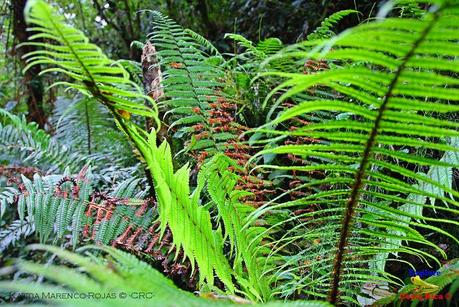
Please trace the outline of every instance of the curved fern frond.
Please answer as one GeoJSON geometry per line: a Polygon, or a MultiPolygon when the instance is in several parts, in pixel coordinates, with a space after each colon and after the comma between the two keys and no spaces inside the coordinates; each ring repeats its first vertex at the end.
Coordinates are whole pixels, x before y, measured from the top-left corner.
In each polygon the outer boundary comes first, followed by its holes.
{"type": "Polygon", "coordinates": [[[201,46],[212,49],[210,44],[189,31],[185,30],[169,18],[158,12],[152,12],[154,25],[153,32],[149,34],[149,38],[157,49],[157,53],[163,74],[162,86],[166,97],[162,102],[166,107],[165,113],[170,123],[170,130],[176,131],[175,136],[180,137],[187,135],[191,136],[191,141],[185,144],[186,150],[191,151],[207,151],[211,154],[224,150],[224,144],[229,140],[237,137],[228,131],[216,130],[212,126],[220,126],[221,122],[212,120],[213,105],[224,103],[228,100],[222,90],[225,74],[219,66],[222,61],[221,56],[209,57],[201,50],[201,46]]]}
{"type": "Polygon", "coordinates": [[[72,171],[76,171],[82,167],[88,162],[87,158],[73,151],[67,146],[62,145],[44,131],[38,127],[37,123],[27,123],[24,117],[21,118],[0,109],[0,118],[4,119],[5,124],[0,123],[0,155],[1,159],[13,165],[28,166],[32,166],[49,173],[63,170],[68,167],[72,171]]]}
{"type": "Polygon", "coordinates": [[[336,64],[323,71],[304,74],[272,71],[262,75],[282,77],[286,80],[271,93],[282,101],[290,98],[299,103],[282,113],[270,123],[260,129],[269,135],[300,136],[317,139],[320,143],[286,145],[264,150],[258,154],[295,154],[305,161],[303,165],[264,165],[260,167],[283,170],[293,170],[300,173],[316,171],[323,175],[322,179],[308,179],[298,188],[310,194],[294,201],[280,204],[270,203],[253,216],[258,216],[270,208],[310,208],[310,211],[283,221],[278,224],[295,223],[295,227],[284,236],[273,250],[273,254],[279,253],[284,245],[299,244],[298,256],[293,257],[278,270],[279,274],[296,272],[298,279],[294,284],[309,294],[323,297],[328,293],[329,302],[351,301],[362,281],[394,282],[387,273],[370,269],[368,264],[374,255],[385,252],[410,254],[426,261],[439,261],[418,247],[423,244],[445,256],[444,252],[426,238],[425,231],[433,231],[459,242],[457,238],[442,230],[442,222],[458,226],[457,221],[436,218],[429,215],[433,210],[459,214],[458,192],[451,187],[435,180],[423,173],[430,167],[458,167],[457,161],[439,160],[445,151],[457,152],[459,148],[447,144],[448,138],[459,136],[459,123],[446,118],[459,110],[458,81],[455,76],[458,71],[457,24],[459,20],[459,7],[456,1],[436,1],[422,20],[390,18],[358,26],[326,42],[304,42],[284,50],[268,60],[290,59],[321,60],[336,64]],[[293,131],[281,131],[288,119],[323,112],[330,112],[337,117],[321,122],[310,122],[293,131]],[[319,87],[332,89],[336,94],[334,99],[301,99],[303,92],[319,87]],[[406,242],[402,247],[396,244],[381,246],[379,238],[389,238],[406,242]],[[399,208],[407,203],[418,208],[417,214],[399,208]],[[319,268],[330,271],[330,275],[315,276],[319,268]],[[299,273],[296,267],[301,260],[306,271],[299,273]],[[434,205],[425,203],[426,197],[439,200],[434,205]],[[422,185],[435,186],[436,192],[423,189],[422,185]],[[429,154],[425,157],[417,154],[420,150],[429,154]]]}
{"type": "Polygon", "coordinates": [[[127,198],[133,195],[133,190],[140,180],[129,180],[119,186],[114,192],[114,196],[107,195],[100,193],[92,193],[91,180],[91,169],[84,168],[75,179],[67,175],[62,176],[42,177],[36,174],[33,181],[22,176],[21,190],[17,195],[17,199],[13,199],[9,202],[16,205],[19,218],[19,222],[32,225],[32,231],[37,233],[41,243],[52,241],[68,243],[74,248],[83,241],[93,240],[97,243],[106,245],[113,244],[123,245],[130,249],[136,244],[135,250],[144,251],[154,235],[148,231],[156,216],[154,208],[148,208],[145,201],[138,199],[127,198]],[[143,234],[142,240],[138,237],[143,234]]]}
{"type": "Polygon", "coordinates": [[[139,138],[140,147],[147,151],[146,161],[152,173],[158,204],[161,234],[165,232],[167,225],[171,229],[173,236],[173,241],[176,246],[176,259],[179,251],[183,249],[185,258],[189,258],[192,265],[198,264],[201,283],[207,282],[211,287],[214,283],[214,271],[232,294],[236,291],[232,280],[230,267],[223,253],[223,238],[220,229],[213,231],[209,211],[199,204],[199,198],[191,197],[189,182],[189,169],[187,164],[174,173],[171,151],[167,142],[163,142],[158,148],[156,144],[156,135],[153,130],[148,137],[148,141],[139,138]]]}
{"type": "MultiPolygon", "coordinates": [[[[63,250],[57,247],[40,245],[32,245],[29,249],[46,251],[54,254],[66,262],[78,267],[48,265],[44,265],[20,260],[17,265],[20,270],[29,273],[44,276],[49,280],[64,285],[60,288],[49,283],[43,284],[29,283],[25,281],[17,282],[0,282],[0,288],[10,290],[36,294],[41,298],[43,292],[49,295],[43,298],[51,303],[59,305],[68,305],[70,300],[72,306],[88,306],[88,300],[80,296],[91,293],[96,299],[91,300],[90,306],[124,306],[128,304],[138,306],[173,306],[178,301],[180,305],[195,306],[233,306],[239,303],[247,303],[247,301],[235,296],[223,296],[209,293],[210,300],[203,297],[197,297],[176,287],[173,283],[146,263],[138,260],[135,256],[109,247],[87,246],[84,250],[93,250],[91,254],[84,256],[63,250]],[[95,256],[93,252],[104,252],[105,258],[95,256]],[[57,293],[61,294],[59,296],[53,295],[57,293]]],[[[327,307],[332,306],[325,302],[306,301],[285,303],[281,302],[273,302],[262,305],[256,304],[252,306],[278,307],[282,306],[327,307]]]]}
{"type": "Polygon", "coordinates": [[[269,300],[271,295],[270,282],[270,276],[263,274],[271,269],[271,264],[266,262],[266,255],[269,254],[269,249],[263,246],[260,247],[261,241],[268,239],[261,234],[265,228],[247,224],[247,219],[250,213],[254,211],[253,207],[242,203],[241,198],[251,194],[245,191],[236,189],[236,185],[242,179],[229,169],[238,167],[237,163],[223,154],[218,154],[203,165],[198,175],[198,183],[194,194],[195,198],[201,191],[205,187],[211,198],[211,203],[218,209],[218,216],[224,226],[225,233],[224,234],[229,240],[231,248],[234,253],[233,270],[237,273],[234,274],[249,297],[252,296],[256,300],[269,300]],[[247,269],[247,276],[243,271],[247,269]],[[248,279],[244,282],[242,278],[248,279]]]}
{"type": "Polygon", "coordinates": [[[63,73],[79,83],[58,82],[54,85],[62,84],[79,91],[86,95],[92,96],[100,101],[119,117],[119,115],[134,114],[154,118],[159,125],[155,101],[143,94],[143,90],[134,82],[129,79],[129,74],[122,65],[107,58],[97,46],[90,43],[82,32],[65,24],[64,16],[56,13],[48,4],[41,0],[33,0],[28,2],[25,11],[27,23],[35,25],[28,30],[38,32],[30,37],[30,42],[25,43],[42,49],[26,54],[28,64],[25,69],[38,64],[45,64],[53,66],[42,71],[42,73],[56,72],[63,73]],[[145,106],[143,100],[148,100],[154,109],[145,106]],[[46,39],[46,42],[40,42],[32,41],[39,38],[46,39]]]}
{"type": "Polygon", "coordinates": [[[345,17],[351,14],[359,14],[359,12],[355,10],[343,10],[334,13],[322,21],[319,27],[316,28],[312,33],[307,36],[307,39],[310,40],[324,39],[329,38],[334,35],[334,34],[331,29],[340,21],[345,17]]]}
{"type": "Polygon", "coordinates": [[[199,34],[195,32],[190,29],[184,29],[184,32],[192,37],[197,43],[205,48],[210,51],[210,54],[213,54],[223,61],[225,61],[223,57],[215,46],[205,38],[199,34]]]}

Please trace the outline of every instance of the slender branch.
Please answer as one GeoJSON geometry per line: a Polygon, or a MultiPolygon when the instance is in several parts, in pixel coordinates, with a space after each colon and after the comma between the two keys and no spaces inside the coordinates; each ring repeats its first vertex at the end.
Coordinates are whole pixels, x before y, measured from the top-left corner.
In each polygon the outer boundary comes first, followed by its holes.
{"type": "Polygon", "coordinates": [[[81,17],[82,25],[83,29],[85,30],[87,27],[86,26],[84,14],[82,6],[81,1],[77,1],[78,3],[78,5],[81,17]]]}
{"type": "MultiPolygon", "coordinates": [[[[83,80],[83,84],[90,90],[91,94],[109,109],[119,123],[122,129],[127,135],[129,139],[133,144],[138,145],[134,137],[130,134],[128,129],[122,118],[112,105],[112,102],[106,99],[102,94],[94,79],[94,78],[86,66],[83,62],[78,54],[62,32],[58,25],[53,21],[52,16],[48,16],[50,22],[53,26],[58,34],[62,37],[63,43],[67,45],[70,51],[79,65],[83,70],[85,74],[90,80],[83,80]]],[[[141,156],[145,159],[144,153],[138,147],[141,156]]]]}
{"type": "Polygon", "coordinates": [[[387,107],[389,101],[392,96],[401,74],[405,68],[407,63],[414,55],[416,50],[429,33],[439,17],[440,10],[437,10],[433,15],[432,19],[426,27],[421,33],[419,38],[413,44],[411,48],[402,61],[389,85],[387,92],[379,109],[378,114],[366,145],[357,173],[350,197],[347,203],[336,254],[333,267],[331,289],[327,300],[334,305],[338,302],[340,280],[342,273],[346,247],[348,246],[348,241],[355,211],[360,199],[361,189],[375,141],[378,134],[383,115],[387,107]]]}
{"type": "Polygon", "coordinates": [[[132,36],[127,33],[130,31],[126,31],[123,26],[124,24],[120,21],[119,25],[114,22],[113,23],[113,18],[108,18],[104,12],[104,10],[100,4],[97,0],[93,0],[94,5],[100,16],[101,17],[106,21],[108,25],[112,26],[119,34],[120,35],[131,58],[132,58],[130,45],[132,40],[132,36]]]}
{"type": "Polygon", "coordinates": [[[85,99],[85,117],[86,121],[87,137],[87,144],[88,154],[91,155],[91,131],[89,115],[88,108],[88,101],[89,100],[85,99]]]}
{"type": "Polygon", "coordinates": [[[132,39],[132,36],[133,38],[134,32],[133,24],[131,16],[131,10],[129,5],[129,1],[128,0],[124,0],[124,1],[126,8],[126,12],[128,19],[128,24],[129,34],[132,39]]]}

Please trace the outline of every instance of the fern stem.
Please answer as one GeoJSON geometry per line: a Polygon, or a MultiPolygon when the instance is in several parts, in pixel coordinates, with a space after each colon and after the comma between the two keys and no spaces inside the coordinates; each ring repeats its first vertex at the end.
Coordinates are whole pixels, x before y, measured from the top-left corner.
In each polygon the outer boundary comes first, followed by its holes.
{"type": "MultiPolygon", "coordinates": [[[[122,129],[133,143],[133,144],[138,145],[134,138],[129,132],[129,130],[124,123],[122,118],[116,111],[111,102],[106,99],[101,93],[99,88],[96,83],[94,78],[74,49],[60,29],[58,25],[57,26],[53,20],[53,16],[48,16],[48,18],[54,27],[56,31],[61,37],[63,41],[68,47],[71,52],[74,56],[79,65],[83,70],[85,74],[89,79],[89,81],[83,79],[83,82],[87,87],[95,98],[102,102],[111,112],[119,123],[122,129]]],[[[137,146],[143,158],[145,158],[144,154],[138,146],[137,146]]]]}
{"type": "Polygon", "coordinates": [[[88,154],[91,155],[91,131],[89,115],[88,110],[88,102],[89,101],[85,100],[85,117],[86,121],[87,137],[87,144],[88,154]]]}
{"type": "Polygon", "coordinates": [[[349,238],[354,216],[355,210],[359,203],[361,189],[368,165],[373,146],[374,146],[376,137],[378,134],[383,115],[387,107],[389,101],[392,96],[401,74],[404,70],[408,62],[414,55],[416,50],[429,33],[439,17],[440,9],[438,9],[433,15],[432,19],[419,36],[403,59],[388,87],[387,92],[380,107],[373,127],[368,140],[356,175],[355,182],[352,189],[350,197],[346,205],[336,254],[333,267],[331,288],[329,293],[328,300],[331,304],[336,305],[339,297],[339,289],[341,277],[343,269],[343,262],[345,255],[345,251],[349,243],[349,238]]]}

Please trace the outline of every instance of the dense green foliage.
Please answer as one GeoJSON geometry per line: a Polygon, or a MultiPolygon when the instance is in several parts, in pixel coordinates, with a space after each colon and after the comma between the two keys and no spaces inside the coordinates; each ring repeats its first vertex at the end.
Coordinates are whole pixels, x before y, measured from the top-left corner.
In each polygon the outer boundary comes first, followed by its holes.
{"type": "MultiPolygon", "coordinates": [[[[449,294],[444,303],[458,303],[459,274],[455,258],[459,256],[459,193],[456,187],[459,164],[458,79],[459,1],[451,0],[389,2],[381,8],[378,17],[335,35],[337,23],[360,12],[349,8],[317,22],[317,27],[289,46],[273,36],[255,42],[235,32],[224,36],[234,42],[234,54],[224,54],[202,35],[183,27],[161,12],[144,10],[135,25],[128,17],[128,33],[121,38],[132,42],[130,60],[111,60],[84,32],[79,30],[45,0],[29,0],[23,12],[32,34],[19,46],[35,48],[24,56],[24,72],[41,67],[41,74],[53,81],[50,90],[60,94],[45,128],[0,108],[0,246],[4,277],[0,289],[37,293],[126,292],[155,292],[154,299],[98,300],[99,305],[213,305],[249,303],[310,306],[406,303],[407,294],[449,294]],[[440,276],[406,279],[408,268],[439,268],[440,276]],[[26,253],[25,244],[38,241],[47,245],[32,245],[33,254],[26,253]],[[140,63],[133,54],[141,49],[140,63]],[[18,258],[12,268],[10,257],[18,258]]],[[[35,301],[5,292],[5,301],[35,301]]],[[[72,304],[92,304],[86,300],[72,300],[72,304]]],[[[123,5],[129,17],[131,8],[127,0],[123,5]]],[[[104,10],[96,5],[101,18],[104,10]]]]}

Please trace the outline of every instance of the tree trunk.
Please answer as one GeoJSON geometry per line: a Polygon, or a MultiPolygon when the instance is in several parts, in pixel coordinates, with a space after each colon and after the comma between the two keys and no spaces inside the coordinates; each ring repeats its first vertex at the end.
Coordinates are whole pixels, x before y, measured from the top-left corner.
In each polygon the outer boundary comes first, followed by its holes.
{"type": "MultiPolygon", "coordinates": [[[[27,120],[36,122],[43,129],[47,120],[43,107],[43,92],[44,92],[42,80],[39,76],[41,69],[40,65],[35,65],[26,72],[24,74],[24,83],[27,88],[28,97],[27,98],[28,111],[27,120]]],[[[18,44],[28,41],[29,34],[26,30],[26,25],[24,15],[24,8],[27,0],[13,0],[13,13],[14,17],[13,24],[13,32],[15,39],[15,53],[21,64],[24,68],[27,62],[21,57],[27,53],[35,50],[35,46],[27,46],[17,47],[18,44]]]]}

